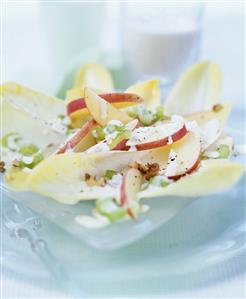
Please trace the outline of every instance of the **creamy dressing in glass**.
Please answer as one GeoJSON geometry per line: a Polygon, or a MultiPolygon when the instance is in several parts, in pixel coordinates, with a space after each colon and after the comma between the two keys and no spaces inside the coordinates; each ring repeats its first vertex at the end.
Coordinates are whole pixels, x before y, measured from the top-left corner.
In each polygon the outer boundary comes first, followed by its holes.
{"type": "Polygon", "coordinates": [[[123,47],[126,64],[129,70],[132,70],[131,77],[138,78],[144,75],[147,76],[157,76],[167,78],[172,78],[177,76],[177,75],[187,62],[192,60],[196,55],[200,37],[200,27],[194,19],[187,16],[166,16],[160,19],[156,18],[150,20],[142,18],[137,18],[133,20],[126,20],[122,33],[123,33],[123,47]]]}

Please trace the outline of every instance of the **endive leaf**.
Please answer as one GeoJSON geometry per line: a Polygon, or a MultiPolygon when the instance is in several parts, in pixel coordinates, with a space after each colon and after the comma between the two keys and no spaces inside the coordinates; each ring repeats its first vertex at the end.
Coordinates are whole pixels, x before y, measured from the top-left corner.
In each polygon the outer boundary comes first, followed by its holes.
{"type": "Polygon", "coordinates": [[[19,134],[23,139],[38,146],[40,149],[44,149],[47,145],[56,143],[59,144],[64,140],[65,136],[58,133],[52,130],[49,130],[40,120],[33,117],[27,112],[5,101],[0,105],[0,109],[2,117],[2,126],[1,137],[9,133],[15,132],[19,134]]]}
{"type": "Polygon", "coordinates": [[[108,169],[119,171],[131,162],[135,154],[132,152],[107,152],[105,153],[96,153],[92,154],[78,153],[71,153],[64,155],[55,155],[50,157],[39,164],[33,171],[29,178],[28,187],[31,190],[36,192],[53,198],[59,201],[69,204],[73,204],[80,200],[94,199],[103,196],[114,196],[115,190],[104,188],[106,187],[97,187],[90,190],[82,191],[86,172],[93,176],[95,175],[99,178],[105,174],[108,169]]]}
{"type": "Polygon", "coordinates": [[[30,174],[31,171],[25,171],[21,170],[18,168],[13,167],[5,174],[4,179],[5,183],[9,186],[8,187],[17,192],[28,190],[28,181],[30,174]]]}
{"type": "MultiPolygon", "coordinates": [[[[146,162],[148,161],[161,163],[163,157],[162,148],[157,149],[148,151],[132,152],[121,152],[117,151],[111,152],[104,152],[90,154],[82,153],[69,153],[65,155],[54,155],[43,161],[32,170],[29,175],[28,182],[24,187],[35,192],[51,197],[59,201],[70,204],[75,203],[80,200],[94,199],[103,196],[115,196],[115,188],[113,191],[107,188],[99,187],[81,192],[84,179],[86,173],[99,178],[105,174],[107,170],[111,170],[120,171],[126,167],[131,162],[139,160],[146,162]]],[[[11,182],[22,177],[14,178],[15,174],[10,172],[10,175],[6,175],[6,183],[15,190],[15,186],[22,185],[11,182]]]]}
{"type": "Polygon", "coordinates": [[[147,81],[143,81],[129,87],[126,91],[126,92],[138,94],[139,96],[143,98],[144,102],[143,102],[146,107],[152,110],[159,106],[160,106],[161,100],[160,90],[159,85],[159,80],[151,80],[147,81]]]}
{"type": "MultiPolygon", "coordinates": [[[[88,154],[80,153],[71,153],[64,155],[58,155],[52,156],[42,162],[30,173],[28,178],[23,174],[23,179],[19,173],[17,178],[13,176],[13,172],[6,176],[6,183],[15,190],[20,191],[21,181],[22,178],[24,183],[24,188],[52,198],[58,201],[68,204],[73,204],[81,200],[86,200],[99,198],[103,196],[116,196],[119,191],[105,187],[96,187],[83,189],[84,179],[86,173],[99,178],[104,175],[108,169],[114,170],[119,172],[123,169],[130,163],[134,161],[149,161],[154,162],[160,160],[161,149],[156,150],[139,152],[113,152],[88,154]]],[[[150,198],[158,196],[167,196],[172,195],[193,197],[211,194],[217,192],[223,191],[227,189],[237,182],[242,175],[244,170],[241,164],[220,159],[222,160],[210,160],[202,161],[202,166],[198,171],[186,176],[164,188],[155,187],[151,187],[139,193],[139,198],[150,198]]]]}
{"type": "MultiPolygon", "coordinates": [[[[54,151],[66,138],[65,134],[62,134],[53,129],[49,122],[51,120],[63,111],[64,103],[56,98],[48,97],[14,83],[7,83],[1,86],[1,95],[0,110],[2,119],[1,120],[2,128],[0,134],[1,140],[6,134],[13,133],[19,135],[24,142],[33,144],[38,147],[38,149],[42,151],[45,156],[54,151]]],[[[8,169],[13,160],[18,156],[18,152],[12,152],[1,143],[0,145],[1,149],[1,158],[5,161],[8,169]]]]}
{"type": "Polygon", "coordinates": [[[220,107],[217,111],[217,109],[213,109],[206,111],[199,112],[190,114],[185,117],[185,119],[190,121],[194,120],[200,125],[202,125],[209,121],[213,119],[218,119],[220,123],[221,129],[224,127],[227,121],[231,111],[232,106],[231,102],[226,102],[216,105],[220,107]]]}
{"type": "Polygon", "coordinates": [[[234,185],[240,178],[243,175],[244,169],[242,165],[238,163],[222,159],[214,160],[210,160],[202,161],[201,167],[198,171],[186,176],[175,182],[163,188],[157,187],[151,188],[151,187],[139,193],[139,198],[148,198],[158,196],[167,196],[171,195],[176,196],[184,196],[195,197],[199,196],[212,194],[218,192],[224,191],[234,185]]]}
{"type": "Polygon", "coordinates": [[[168,115],[175,114],[179,114],[184,115],[205,110],[209,110],[213,104],[217,103],[220,95],[221,87],[221,73],[220,69],[218,65],[212,62],[208,61],[204,61],[194,65],[190,68],[182,75],[174,86],[169,94],[165,103],[165,113],[168,115]]]}
{"type": "Polygon", "coordinates": [[[41,120],[49,122],[54,119],[59,115],[66,115],[66,107],[65,102],[57,98],[45,95],[45,94],[38,92],[13,82],[9,82],[1,86],[1,97],[7,102],[27,112],[34,117],[41,119],[41,120]]]}
{"type": "Polygon", "coordinates": [[[113,81],[110,72],[103,66],[99,64],[94,63],[90,63],[83,65],[78,71],[75,78],[74,88],[81,88],[82,90],[86,87],[93,89],[97,93],[113,91],[114,87],[113,86],[113,81]]]}

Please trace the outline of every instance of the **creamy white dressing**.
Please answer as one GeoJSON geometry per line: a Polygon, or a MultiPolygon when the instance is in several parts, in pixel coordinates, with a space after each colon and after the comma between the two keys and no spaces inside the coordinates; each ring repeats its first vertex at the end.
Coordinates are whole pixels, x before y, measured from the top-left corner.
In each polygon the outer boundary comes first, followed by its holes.
{"type": "Polygon", "coordinates": [[[205,157],[210,158],[218,158],[220,156],[218,152],[219,151],[205,151],[204,154],[205,157]]]}
{"type": "Polygon", "coordinates": [[[128,151],[134,152],[132,151],[137,151],[137,150],[136,146],[132,145],[133,146],[130,146],[129,150],[128,151]]]}
{"type": "Polygon", "coordinates": [[[114,175],[113,175],[112,179],[107,181],[107,185],[108,185],[114,188],[120,188],[120,187],[122,183],[123,176],[119,173],[118,173],[114,175]]]}
{"type": "Polygon", "coordinates": [[[219,137],[221,135],[220,124],[218,119],[213,119],[205,123],[201,128],[201,150],[203,151],[216,141],[219,137]]]}
{"type": "Polygon", "coordinates": [[[221,134],[221,136],[212,144],[207,148],[207,151],[211,151],[216,150],[219,146],[223,144],[228,146],[228,147],[230,151],[230,153],[232,152],[233,148],[233,140],[231,136],[225,134],[221,134]]]}
{"type": "Polygon", "coordinates": [[[57,117],[57,118],[51,120],[46,123],[55,131],[61,133],[66,133],[68,124],[67,126],[63,121],[66,119],[63,120],[57,117]]]}
{"type": "Polygon", "coordinates": [[[182,123],[172,122],[174,123],[169,123],[158,126],[144,127],[140,127],[133,130],[131,138],[125,143],[129,146],[135,145],[137,144],[141,144],[162,139],[172,135],[181,129],[183,125],[182,123]]]}
{"type": "Polygon", "coordinates": [[[184,118],[182,116],[178,115],[172,115],[171,120],[173,122],[179,124],[183,126],[185,122],[184,118]]]}
{"type": "Polygon", "coordinates": [[[108,143],[102,142],[100,142],[90,148],[86,150],[86,153],[91,154],[89,153],[102,152],[106,152],[110,150],[110,149],[107,144],[108,143]]]}
{"type": "Polygon", "coordinates": [[[99,215],[98,217],[89,216],[85,215],[75,216],[75,221],[80,225],[87,228],[92,228],[96,229],[101,228],[107,226],[110,222],[107,218],[102,216],[99,219],[99,215]]]}
{"type": "Polygon", "coordinates": [[[71,119],[67,116],[65,117],[63,118],[65,119],[62,119],[61,123],[66,126],[69,126],[71,123],[71,119]]]}
{"type": "Polygon", "coordinates": [[[81,185],[81,192],[85,192],[85,193],[89,192],[91,196],[91,197],[98,198],[103,197],[101,196],[108,197],[112,197],[116,199],[117,201],[120,197],[120,186],[114,187],[109,185],[108,183],[104,186],[88,186],[86,182],[82,180],[81,185]]]}
{"type": "Polygon", "coordinates": [[[173,141],[171,136],[168,136],[168,143],[166,144],[172,144],[173,142],[173,141]]]}
{"type": "Polygon", "coordinates": [[[169,154],[167,166],[165,172],[165,174],[167,177],[174,176],[177,174],[178,168],[178,160],[177,153],[175,151],[171,150],[169,154]]]}
{"type": "Polygon", "coordinates": [[[108,122],[107,126],[111,126],[109,125],[114,126],[123,126],[123,123],[121,121],[117,120],[112,120],[108,122]]]}
{"type": "Polygon", "coordinates": [[[21,160],[26,164],[29,165],[33,163],[34,159],[34,157],[32,156],[22,156],[21,160]]]}
{"type": "Polygon", "coordinates": [[[130,130],[131,131],[136,128],[137,124],[138,124],[138,120],[136,119],[133,120],[129,122],[129,123],[125,125],[126,130],[130,130]]]}
{"type": "Polygon", "coordinates": [[[118,136],[119,132],[118,131],[114,131],[114,132],[106,134],[105,137],[107,144],[111,144],[116,137],[118,136]]]}

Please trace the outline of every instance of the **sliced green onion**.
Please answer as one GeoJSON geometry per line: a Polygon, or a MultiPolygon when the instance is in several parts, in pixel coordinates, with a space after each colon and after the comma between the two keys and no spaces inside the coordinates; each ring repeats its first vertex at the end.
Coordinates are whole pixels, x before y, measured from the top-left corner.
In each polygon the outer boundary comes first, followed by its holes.
{"type": "Polygon", "coordinates": [[[230,154],[230,150],[228,145],[224,144],[222,144],[218,146],[217,150],[219,154],[219,157],[217,158],[224,159],[228,158],[230,154]]]}
{"type": "Polygon", "coordinates": [[[35,154],[37,155],[33,156],[33,160],[32,163],[28,164],[22,161],[20,161],[20,167],[22,168],[26,167],[32,169],[44,159],[43,155],[39,153],[40,154],[35,154]]]}
{"type": "Polygon", "coordinates": [[[27,156],[31,156],[33,155],[39,151],[39,148],[36,146],[32,144],[27,144],[29,145],[25,145],[21,146],[19,151],[22,155],[27,156]]]}
{"type": "Polygon", "coordinates": [[[138,117],[140,121],[144,126],[148,126],[154,123],[155,121],[155,116],[151,111],[147,110],[143,110],[139,115],[138,117]]]}
{"type": "Polygon", "coordinates": [[[19,133],[15,132],[11,132],[13,133],[9,133],[3,136],[1,140],[1,142],[2,146],[7,148],[12,149],[9,146],[9,138],[11,138],[12,136],[14,143],[17,143],[22,139],[19,133]]]}
{"type": "Polygon", "coordinates": [[[105,178],[111,180],[113,176],[117,173],[115,170],[107,170],[105,173],[105,178]]]}
{"type": "Polygon", "coordinates": [[[104,130],[100,127],[99,126],[97,127],[92,131],[92,135],[97,139],[99,140],[103,140],[105,139],[105,135],[104,130]]]}
{"type": "Polygon", "coordinates": [[[158,106],[156,109],[156,120],[159,121],[164,120],[164,107],[162,106],[158,106]]]}
{"type": "Polygon", "coordinates": [[[65,115],[61,114],[57,116],[59,117],[58,118],[62,120],[66,117],[65,115]]]}
{"type": "Polygon", "coordinates": [[[112,199],[114,198],[107,197],[106,198],[102,198],[97,200],[96,203],[96,209],[98,213],[108,218],[111,222],[117,221],[123,218],[127,215],[127,211],[121,207],[117,205],[117,203],[112,199]]]}
{"type": "Polygon", "coordinates": [[[132,131],[126,130],[122,132],[119,132],[115,138],[114,138],[110,144],[108,144],[109,148],[112,149],[116,147],[121,141],[130,139],[132,134],[131,132],[132,131]]]}
{"type": "Polygon", "coordinates": [[[110,122],[105,126],[103,130],[105,134],[110,134],[116,132],[114,131],[121,132],[125,129],[125,126],[122,124],[120,123],[122,122],[118,121],[116,122],[120,124],[117,124],[113,123],[113,121],[110,122]]]}
{"type": "Polygon", "coordinates": [[[137,112],[135,108],[130,108],[132,109],[127,110],[127,113],[130,117],[135,118],[137,117],[137,112]]]}
{"type": "Polygon", "coordinates": [[[150,183],[156,186],[160,187],[164,187],[168,186],[168,182],[162,177],[160,176],[156,176],[150,179],[150,183]]]}

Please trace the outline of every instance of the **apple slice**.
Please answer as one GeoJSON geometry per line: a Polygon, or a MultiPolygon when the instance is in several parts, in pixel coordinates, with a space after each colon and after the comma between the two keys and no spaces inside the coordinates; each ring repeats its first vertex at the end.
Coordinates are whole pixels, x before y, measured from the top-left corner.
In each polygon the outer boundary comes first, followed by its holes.
{"type": "Polygon", "coordinates": [[[130,137],[129,134],[131,132],[136,128],[138,128],[140,125],[139,121],[136,118],[126,125],[126,130],[128,131],[124,131],[115,138],[115,140],[113,140],[113,144],[111,146],[110,144],[110,149],[113,150],[119,150],[126,151],[130,149],[130,146],[127,146],[126,144],[130,137]]]}
{"type": "Polygon", "coordinates": [[[130,217],[135,218],[136,210],[137,205],[138,207],[137,197],[139,190],[140,192],[142,181],[142,176],[141,172],[137,169],[133,168],[128,168],[130,169],[127,169],[123,177],[123,178],[120,190],[120,202],[121,206],[125,207],[127,210],[130,217]]]}
{"type": "Polygon", "coordinates": [[[58,149],[57,154],[61,154],[67,152],[65,151],[71,150],[74,152],[82,152],[94,145],[96,144],[95,139],[92,135],[91,133],[94,128],[95,128],[96,124],[95,120],[91,119],[92,120],[87,121],[81,129],[65,143],[62,147],[58,149]]]}
{"type": "Polygon", "coordinates": [[[85,99],[86,105],[90,113],[94,119],[99,125],[103,126],[107,125],[108,122],[112,120],[116,120],[120,121],[124,124],[125,124],[129,123],[132,119],[128,116],[126,112],[119,110],[99,96],[89,88],[85,88],[85,99]]]}
{"type": "Polygon", "coordinates": [[[128,146],[135,146],[139,150],[146,150],[164,146],[173,142],[175,142],[184,137],[188,132],[184,123],[174,123],[166,123],[162,125],[155,127],[142,127],[138,128],[133,131],[133,137],[125,144],[128,146]]]}
{"type": "Polygon", "coordinates": [[[183,175],[192,173],[199,166],[200,162],[200,158],[201,148],[200,141],[193,133],[189,132],[183,139],[171,145],[171,150],[169,155],[167,167],[165,171],[166,176],[170,179],[177,180],[183,175]]]}
{"type": "MultiPolygon", "coordinates": [[[[112,104],[116,107],[119,108],[123,108],[141,103],[143,101],[141,97],[136,94],[132,93],[109,93],[105,94],[100,94],[98,95],[106,101],[112,104]]],[[[69,115],[74,112],[81,109],[86,109],[89,116],[89,112],[86,106],[85,99],[81,97],[81,98],[76,99],[68,103],[67,108],[67,114],[69,115]]]]}

